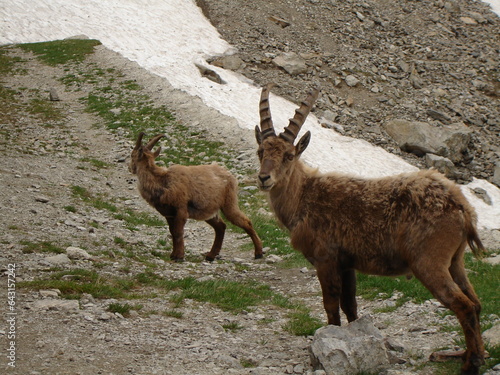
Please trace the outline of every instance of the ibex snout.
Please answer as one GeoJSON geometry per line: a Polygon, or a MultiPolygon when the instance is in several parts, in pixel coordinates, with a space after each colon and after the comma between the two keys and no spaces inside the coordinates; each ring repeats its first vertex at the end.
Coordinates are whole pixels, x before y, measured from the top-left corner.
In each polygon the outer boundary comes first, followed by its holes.
{"type": "Polygon", "coordinates": [[[258,186],[261,190],[266,191],[270,190],[274,184],[270,175],[271,174],[264,173],[260,173],[258,177],[258,186]]]}

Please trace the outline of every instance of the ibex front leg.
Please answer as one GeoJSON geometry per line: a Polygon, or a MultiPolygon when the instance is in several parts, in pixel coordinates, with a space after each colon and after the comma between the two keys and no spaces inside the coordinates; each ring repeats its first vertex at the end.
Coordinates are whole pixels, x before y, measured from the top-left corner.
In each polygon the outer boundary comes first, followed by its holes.
{"type": "Polygon", "coordinates": [[[317,275],[321,285],[322,291],[324,308],[327,314],[328,324],[336,325],[340,326],[341,324],[339,308],[341,292],[341,278],[336,266],[336,263],[331,261],[322,261],[314,264],[317,271],[317,275]]]}
{"type": "Polygon", "coordinates": [[[178,212],[176,216],[172,218],[167,218],[168,223],[170,232],[172,236],[173,245],[173,250],[169,258],[174,261],[180,261],[184,260],[184,227],[188,218],[178,212]]]}
{"type": "Polygon", "coordinates": [[[356,274],[354,269],[347,269],[342,272],[342,279],[340,303],[341,308],[347,318],[348,322],[351,322],[358,319],[357,311],[356,292],[356,274]]]}

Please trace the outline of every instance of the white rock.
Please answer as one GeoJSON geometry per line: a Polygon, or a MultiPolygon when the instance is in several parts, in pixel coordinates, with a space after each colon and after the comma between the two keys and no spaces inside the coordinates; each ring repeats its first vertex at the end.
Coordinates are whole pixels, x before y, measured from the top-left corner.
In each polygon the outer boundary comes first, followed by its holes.
{"type": "Polygon", "coordinates": [[[274,263],[281,262],[283,260],[282,257],[281,257],[277,255],[271,254],[267,256],[266,257],[265,259],[267,263],[274,263]]]}
{"type": "Polygon", "coordinates": [[[371,373],[377,373],[381,370],[389,365],[389,360],[383,336],[380,332],[373,324],[371,316],[365,316],[343,327],[330,325],[317,330],[310,348],[311,354],[311,360],[315,369],[324,369],[328,374],[335,375],[354,375],[364,371],[371,373]]]}
{"type": "Polygon", "coordinates": [[[47,299],[45,300],[39,300],[34,302],[30,307],[35,310],[56,310],[75,311],[79,310],[79,302],[75,300],[59,300],[47,299]]]}
{"type": "Polygon", "coordinates": [[[39,292],[42,297],[48,297],[57,298],[61,292],[58,290],[53,289],[51,290],[40,290],[39,292]]]}
{"type": "Polygon", "coordinates": [[[89,254],[84,250],[77,247],[68,247],[67,249],[66,247],[66,252],[67,256],[71,259],[80,260],[87,260],[91,258],[91,255],[89,254]]]}
{"type": "Polygon", "coordinates": [[[491,347],[500,345],[500,324],[496,324],[491,328],[485,331],[482,336],[483,336],[484,341],[490,345],[491,347]]]}
{"type": "Polygon", "coordinates": [[[49,263],[57,265],[70,263],[71,261],[67,255],[65,254],[58,254],[58,255],[47,257],[46,256],[45,261],[49,262],[49,263]]]}
{"type": "Polygon", "coordinates": [[[353,75],[349,75],[345,77],[345,81],[348,86],[350,87],[354,87],[360,82],[358,78],[357,78],[353,75]]]}

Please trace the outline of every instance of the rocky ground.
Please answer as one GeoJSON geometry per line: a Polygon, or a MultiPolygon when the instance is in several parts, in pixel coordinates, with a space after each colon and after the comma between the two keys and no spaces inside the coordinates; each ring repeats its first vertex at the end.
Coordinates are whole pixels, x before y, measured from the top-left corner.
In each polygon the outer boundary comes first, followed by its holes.
{"type": "MultiPolygon", "coordinates": [[[[140,231],[132,231],[124,220],[118,219],[108,210],[97,208],[75,197],[72,187],[81,186],[96,195],[112,198],[117,209],[155,214],[139,196],[125,162],[133,144],[124,132],[107,130],[101,124],[102,120],[87,112],[79,99],[92,91],[91,82],[70,89],[57,79],[84,68],[80,66],[50,67],[42,64],[30,54],[14,48],[8,53],[23,60],[16,74],[7,77],[1,85],[15,91],[19,102],[25,104],[42,96],[46,101],[52,87],[62,100],[51,103],[64,114],[64,120],[54,125],[45,123],[18,104],[1,114],[0,210],[1,276],[0,316],[8,317],[8,265],[15,265],[17,283],[41,279],[54,272],[81,269],[96,272],[103,277],[130,277],[152,267],[160,278],[179,279],[190,276],[198,280],[225,279],[237,281],[254,280],[269,285],[272,290],[308,305],[313,316],[325,320],[318,283],[313,270],[306,268],[281,269],[279,256],[253,261],[251,252],[240,247],[250,241],[246,236],[233,232],[227,234],[220,260],[210,263],[199,261],[212,242],[212,230],[205,223],[189,222],[186,231],[187,261],[181,264],[169,262],[151,253],[159,248],[158,239],[166,239],[167,228],[140,226],[140,231]],[[40,252],[43,242],[63,245],[63,254],[40,252]],[[123,243],[131,245],[135,256],[126,256],[123,243]],[[4,113],[16,113],[11,118],[4,113]],[[81,249],[72,252],[67,247],[81,249]]],[[[7,367],[6,349],[0,360],[3,374],[22,374],[312,374],[308,351],[312,337],[293,336],[282,328],[288,320],[289,310],[269,305],[261,305],[237,315],[209,304],[187,299],[179,308],[170,299],[173,292],[154,295],[147,288],[137,291],[145,296],[132,300],[95,298],[85,293],[80,300],[64,300],[56,290],[27,289],[18,287],[15,294],[16,368],[7,367]],[[142,305],[126,317],[108,310],[111,303],[142,305]],[[175,309],[182,317],[168,314],[175,309]]],[[[342,66],[364,77],[353,64],[364,64],[361,51],[381,59],[383,55],[374,52],[381,40],[373,39],[368,47],[358,46],[348,55],[332,38],[330,50],[319,46],[315,32],[325,29],[318,23],[300,24],[300,30],[312,31],[299,49],[292,48],[298,33],[298,21],[326,19],[324,3],[310,0],[298,7],[297,3],[283,4],[279,12],[269,4],[260,6],[251,2],[205,1],[204,5],[224,37],[244,51],[243,59],[249,59],[244,71],[259,83],[279,77],[280,93],[295,101],[313,73],[290,77],[271,64],[263,51],[281,48],[306,53],[318,53],[310,67],[317,78],[333,56],[338,56],[337,67],[331,66],[332,77],[343,80],[342,66]],[[271,15],[292,21],[292,26],[283,29],[267,19],[271,15]],[[222,23],[226,17],[233,17],[234,25],[248,25],[232,29],[222,23]],[[292,32],[285,38],[277,34],[269,40],[270,30],[276,33],[292,32]],[[238,8],[247,20],[235,22],[238,8]],[[260,47],[259,53],[244,49],[255,45],[260,47]]],[[[393,365],[387,374],[433,374],[433,367],[423,366],[432,350],[455,347],[459,333],[442,328],[457,325],[454,316],[443,317],[444,309],[433,299],[421,304],[408,302],[394,312],[373,312],[394,305],[397,296],[370,302],[359,298],[360,315],[373,314],[375,325],[395,341],[393,365]]],[[[156,104],[171,107],[180,122],[201,130],[210,129],[209,136],[223,141],[241,152],[235,170],[255,166],[253,135],[240,132],[231,120],[203,106],[201,102],[171,88],[168,83],[99,45],[84,64],[105,70],[113,68],[120,73],[120,81],[135,81],[156,104]]],[[[365,128],[378,129],[378,118],[390,109],[397,114],[419,116],[426,111],[419,106],[433,93],[412,92],[405,79],[392,78],[386,71],[387,81],[375,80],[381,90],[375,93],[364,84],[352,90],[332,80],[332,95],[342,123],[357,124],[347,134],[366,135],[391,148],[390,141],[378,131],[367,132],[365,128]],[[355,101],[351,107],[340,103],[349,96],[355,101]],[[393,104],[378,99],[384,94],[393,104]]],[[[380,13],[375,20],[375,3],[349,3],[358,13],[337,13],[328,26],[332,37],[357,41],[367,39],[365,21],[372,19],[372,27],[387,34],[382,40],[388,54],[405,47],[389,39],[400,32],[410,39],[416,34],[401,30],[405,16],[419,14],[418,5],[426,2],[410,2],[393,18],[389,7],[377,9],[380,13]],[[351,29],[336,27],[348,21],[351,29]]],[[[473,106],[460,108],[484,119],[476,134],[490,149],[495,145],[492,133],[498,130],[498,108],[492,104],[496,97],[479,90],[468,89],[462,100],[474,102],[473,106]]],[[[438,18],[429,21],[441,32],[435,38],[443,45],[450,30],[457,35],[475,35],[466,24],[449,29],[455,13],[435,2],[438,18]]],[[[458,65],[466,58],[482,66],[470,65],[477,76],[486,77],[491,52],[489,44],[477,51],[466,43],[458,65]]],[[[453,69],[455,84],[443,82],[443,90],[450,94],[450,104],[468,80],[465,70],[453,69]]],[[[432,52],[441,60],[442,50],[410,42],[415,53],[423,49],[422,60],[432,52]]],[[[9,349],[11,326],[2,324],[0,328],[1,347],[9,349]]],[[[424,81],[430,84],[433,63],[416,64],[424,81]]],[[[478,24],[476,29],[486,27],[494,39],[496,21],[483,11],[487,20],[478,24]]],[[[327,6],[348,9],[342,1],[327,6]]],[[[379,63],[377,75],[390,68],[379,63]]],[[[485,320],[495,323],[499,317],[491,316],[485,320]]],[[[319,110],[326,111],[327,105],[324,101],[319,110]]]]}
{"type": "MultiPolygon", "coordinates": [[[[316,111],[319,118],[323,118],[324,124],[346,135],[364,139],[399,155],[418,167],[428,167],[424,159],[401,151],[396,143],[384,130],[384,124],[394,119],[426,122],[439,129],[456,123],[464,124],[473,132],[468,148],[455,163],[454,179],[467,182],[472,176],[492,180],[496,164],[500,159],[500,58],[499,54],[500,18],[481,1],[458,0],[386,1],[374,0],[352,1],[288,0],[276,2],[235,0],[197,0],[199,5],[224,38],[239,51],[230,59],[212,59],[214,64],[238,71],[260,85],[272,82],[278,85],[273,91],[294,102],[302,98],[311,85],[319,82],[323,96],[318,100],[316,111]]],[[[500,169],[495,179],[497,186],[500,182],[500,169]]]]}

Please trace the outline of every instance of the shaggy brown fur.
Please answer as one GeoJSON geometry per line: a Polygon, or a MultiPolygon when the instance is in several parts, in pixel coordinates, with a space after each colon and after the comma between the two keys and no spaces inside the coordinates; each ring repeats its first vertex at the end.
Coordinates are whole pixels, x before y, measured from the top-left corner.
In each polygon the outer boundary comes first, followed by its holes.
{"type": "Polygon", "coordinates": [[[464,331],[467,345],[461,374],[478,374],[484,352],[479,323],[480,303],[464,269],[463,256],[468,243],[476,255],[484,250],[476,230],[476,214],[457,185],[435,171],[423,171],[376,179],[366,179],[338,173],[323,175],[307,167],[298,159],[309,143],[310,132],[306,133],[294,147],[294,141],[320,91],[313,90],[297,111],[289,126],[278,137],[274,132],[268,104],[269,86],[263,89],[260,105],[261,129],[256,126],[256,136],[259,147],[258,151],[261,167],[258,178],[259,187],[268,193],[271,206],[278,220],[289,230],[293,247],[301,252],[315,266],[322,289],[324,305],[329,324],[340,325],[339,306],[346,315],[349,322],[358,318],[355,295],[356,283],[355,270],[369,274],[392,276],[406,274],[414,274],[436,298],[455,313],[464,331]]]}
{"type": "Polygon", "coordinates": [[[163,135],[156,135],[146,146],[142,146],[142,138],[145,133],[141,133],[132,152],[129,166],[130,172],[138,175],[138,186],[141,196],[153,207],[166,218],[173,241],[173,250],[170,256],[172,260],[181,261],[184,257],[184,246],[183,233],[185,224],[188,218],[205,221],[214,228],[215,238],[212,248],[205,256],[206,260],[213,261],[220,251],[224,237],[226,225],[217,212],[222,211],[226,218],[235,225],[244,229],[251,238],[255,249],[255,258],[262,258],[262,244],[250,221],[239,209],[237,196],[238,184],[236,178],[227,170],[216,164],[208,165],[190,166],[174,165],[169,168],[158,167],[155,163],[155,159],[160,153],[160,147],[154,152],[150,151],[163,135]]]}

